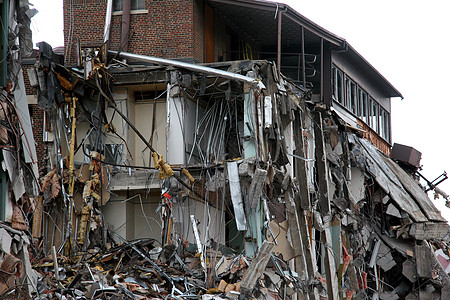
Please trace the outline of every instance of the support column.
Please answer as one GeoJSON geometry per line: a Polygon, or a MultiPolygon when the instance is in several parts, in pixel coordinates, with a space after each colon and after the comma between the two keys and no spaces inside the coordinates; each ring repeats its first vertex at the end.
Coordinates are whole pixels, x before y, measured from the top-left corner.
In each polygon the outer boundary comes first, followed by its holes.
{"type": "Polygon", "coordinates": [[[282,11],[279,11],[278,14],[277,19],[278,17],[278,24],[277,43],[277,62],[278,78],[280,78],[281,62],[281,36],[282,30],[281,32],[282,26],[282,11]]]}

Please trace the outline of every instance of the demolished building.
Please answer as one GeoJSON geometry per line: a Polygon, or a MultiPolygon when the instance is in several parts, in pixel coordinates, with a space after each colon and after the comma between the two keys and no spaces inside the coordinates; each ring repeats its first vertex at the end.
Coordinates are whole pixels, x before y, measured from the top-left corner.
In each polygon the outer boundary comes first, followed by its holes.
{"type": "MultiPolygon", "coordinates": [[[[34,209],[25,213],[24,229],[31,231],[34,269],[16,275],[19,279],[33,274],[33,282],[27,289],[32,297],[166,299],[362,299],[445,299],[449,289],[447,223],[415,179],[414,165],[404,170],[391,157],[390,100],[402,95],[345,41],[308,20],[284,4],[250,0],[168,1],[173,5],[165,10],[181,10],[186,4],[183,21],[196,31],[185,38],[183,30],[165,43],[150,46],[168,50],[161,55],[149,56],[151,50],[138,47],[144,18],[164,11],[155,9],[162,1],[117,1],[106,1],[88,8],[74,0],[67,4],[66,18],[72,20],[64,54],[57,54],[46,42],[39,43],[38,61],[27,69],[25,78],[32,88],[38,107],[44,112],[43,141],[36,141],[48,159],[40,162],[43,173],[39,187],[26,195],[36,197],[34,209]],[[84,31],[82,10],[103,8],[106,16],[99,43],[92,35],[83,36],[84,31]],[[171,44],[178,36],[188,39],[179,53],[171,44]],[[200,43],[195,36],[197,31],[204,33],[200,43]],[[121,17],[128,26],[116,27],[121,17]]],[[[29,235],[8,227],[12,219],[1,225],[17,243],[29,235]]],[[[5,290],[12,296],[20,289],[10,283],[5,290]]]]}

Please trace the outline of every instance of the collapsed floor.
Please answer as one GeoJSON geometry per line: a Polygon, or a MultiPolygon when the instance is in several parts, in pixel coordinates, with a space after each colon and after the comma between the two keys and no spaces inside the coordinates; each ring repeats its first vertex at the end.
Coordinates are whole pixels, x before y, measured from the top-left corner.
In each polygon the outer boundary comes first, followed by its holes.
{"type": "MultiPolygon", "coordinates": [[[[231,299],[367,299],[444,299],[449,292],[449,262],[448,225],[415,179],[395,162],[365,139],[367,133],[346,123],[335,111],[312,99],[313,90],[306,90],[279,74],[274,64],[266,61],[237,61],[200,66],[160,60],[149,66],[146,57],[134,56],[141,64],[126,64],[101,48],[83,52],[84,69],[63,67],[61,59],[45,43],[41,43],[38,63],[27,74],[50,124],[47,169],[32,208],[28,210],[16,199],[15,205],[22,208],[10,223],[1,223],[0,235],[3,258],[1,266],[1,292],[7,297],[29,297],[37,299],[231,299]],[[133,111],[129,108],[138,103],[139,97],[152,109],[138,119],[139,108],[133,111]]],[[[13,168],[6,168],[12,180],[13,168]]]]}

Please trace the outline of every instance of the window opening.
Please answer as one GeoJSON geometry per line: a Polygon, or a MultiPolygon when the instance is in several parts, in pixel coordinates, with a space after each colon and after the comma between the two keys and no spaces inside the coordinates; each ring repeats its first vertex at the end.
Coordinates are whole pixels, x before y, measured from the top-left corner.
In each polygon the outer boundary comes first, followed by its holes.
{"type": "MultiPolygon", "coordinates": [[[[131,10],[144,10],[145,8],[145,0],[131,0],[131,10]]],[[[114,0],[114,11],[122,11],[123,9],[123,0],[114,0]]]]}

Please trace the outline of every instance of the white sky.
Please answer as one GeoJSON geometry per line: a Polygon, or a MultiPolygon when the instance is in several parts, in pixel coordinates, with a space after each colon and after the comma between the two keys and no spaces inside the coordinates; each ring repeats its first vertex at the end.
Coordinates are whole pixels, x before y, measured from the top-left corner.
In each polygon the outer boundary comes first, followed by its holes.
{"type": "MultiPolygon", "coordinates": [[[[413,147],[422,152],[423,175],[432,181],[444,171],[450,172],[450,114],[450,95],[446,89],[450,82],[450,35],[448,31],[450,24],[449,12],[450,2],[442,0],[379,0],[375,1],[361,0],[282,0],[314,22],[346,40],[404,95],[404,100],[392,99],[392,117],[393,141],[413,147]]],[[[32,20],[33,39],[34,43],[44,40],[54,47],[63,45],[63,29],[62,0],[36,0],[31,1],[40,12],[32,20]]],[[[450,209],[444,206],[445,201],[441,198],[433,201],[445,217],[450,221],[450,209]]],[[[450,179],[438,186],[450,194],[450,179]]]]}

